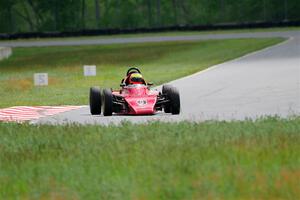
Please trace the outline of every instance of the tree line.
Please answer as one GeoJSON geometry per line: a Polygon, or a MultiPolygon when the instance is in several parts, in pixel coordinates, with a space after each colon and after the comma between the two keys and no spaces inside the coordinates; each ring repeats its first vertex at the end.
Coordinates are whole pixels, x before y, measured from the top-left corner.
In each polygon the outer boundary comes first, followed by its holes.
{"type": "Polygon", "coordinates": [[[0,33],[35,32],[40,31],[47,32],[72,31],[90,29],[104,29],[119,28],[123,29],[144,28],[193,25],[202,25],[234,23],[268,22],[291,21],[296,21],[300,20],[300,5],[299,0],[200,0],[0,0],[0,33]]]}

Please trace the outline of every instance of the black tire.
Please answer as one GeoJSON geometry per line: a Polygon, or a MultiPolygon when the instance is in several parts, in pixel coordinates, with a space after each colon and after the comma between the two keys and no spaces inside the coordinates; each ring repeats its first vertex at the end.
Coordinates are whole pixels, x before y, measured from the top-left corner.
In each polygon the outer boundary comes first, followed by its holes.
{"type": "Polygon", "coordinates": [[[168,96],[170,100],[171,113],[174,115],[178,115],[180,112],[180,96],[178,91],[175,87],[171,87],[171,89],[169,91],[168,96]]]}
{"type": "MultiPolygon", "coordinates": [[[[162,88],[162,93],[163,95],[167,95],[167,97],[170,90],[172,87],[171,85],[163,85],[162,88]]],[[[164,105],[164,112],[167,113],[171,113],[171,104],[168,104],[164,105]]]]}
{"type": "Polygon", "coordinates": [[[101,113],[101,108],[102,104],[101,99],[101,91],[99,87],[91,87],[90,90],[89,98],[90,108],[90,113],[93,115],[100,115],[101,113]]]}
{"type": "Polygon", "coordinates": [[[103,115],[106,116],[110,116],[112,115],[113,107],[113,97],[112,93],[110,89],[104,89],[103,91],[102,100],[103,104],[102,102],[103,108],[103,115]]]}

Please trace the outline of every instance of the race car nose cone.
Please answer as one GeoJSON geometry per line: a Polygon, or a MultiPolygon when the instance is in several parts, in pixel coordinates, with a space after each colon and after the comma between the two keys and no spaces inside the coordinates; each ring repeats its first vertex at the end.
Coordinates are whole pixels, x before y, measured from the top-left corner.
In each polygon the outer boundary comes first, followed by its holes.
{"type": "Polygon", "coordinates": [[[155,110],[154,109],[156,101],[156,97],[152,97],[146,96],[144,97],[135,97],[127,98],[126,100],[130,108],[130,114],[136,114],[141,115],[150,114],[154,114],[155,110]]]}

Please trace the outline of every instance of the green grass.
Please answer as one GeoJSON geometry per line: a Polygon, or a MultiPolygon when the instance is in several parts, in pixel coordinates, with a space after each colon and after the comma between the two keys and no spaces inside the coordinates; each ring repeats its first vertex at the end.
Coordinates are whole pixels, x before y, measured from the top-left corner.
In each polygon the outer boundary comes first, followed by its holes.
{"type": "Polygon", "coordinates": [[[124,76],[128,66],[136,66],[140,67],[146,79],[152,81],[157,85],[166,82],[188,75],[207,68],[213,65],[239,57],[246,54],[278,43],[284,40],[279,38],[271,38],[269,39],[241,39],[219,40],[212,40],[193,42],[169,42],[137,44],[124,44],[100,46],[53,47],[29,48],[18,48],[14,49],[13,56],[6,60],[0,61],[0,92],[1,96],[0,107],[4,107],[20,105],[65,105],[69,104],[78,105],[87,104],[89,87],[95,85],[99,85],[102,87],[118,87],[120,81],[124,76]],[[33,87],[33,73],[44,72],[49,73],[49,87],[33,87]],[[83,77],[83,71],[82,67],[84,64],[93,65],[97,65],[97,77],[83,77]]]}
{"type": "Polygon", "coordinates": [[[182,122],[177,124],[161,123],[156,122],[145,125],[134,125],[125,123],[121,126],[85,126],[75,125],[61,126],[17,124],[0,123],[0,199],[175,199],[300,199],[300,117],[288,120],[272,118],[255,121],[233,122],[216,122],[194,123],[182,122]]]}

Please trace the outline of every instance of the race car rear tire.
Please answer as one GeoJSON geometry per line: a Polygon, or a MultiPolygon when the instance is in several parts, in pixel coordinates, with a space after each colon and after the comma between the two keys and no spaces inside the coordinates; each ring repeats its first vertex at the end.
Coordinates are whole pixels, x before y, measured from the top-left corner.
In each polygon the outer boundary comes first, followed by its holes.
{"type": "Polygon", "coordinates": [[[101,113],[101,91],[99,87],[91,87],[90,90],[89,98],[90,108],[90,113],[93,115],[100,115],[101,113]]]}
{"type": "Polygon", "coordinates": [[[170,100],[171,105],[170,103],[171,113],[174,115],[178,115],[180,112],[180,97],[179,92],[176,87],[171,87],[168,93],[168,96],[170,100]]]}
{"type": "Polygon", "coordinates": [[[103,92],[102,100],[103,104],[102,103],[103,107],[103,115],[106,116],[110,116],[112,115],[113,107],[113,98],[112,91],[109,89],[104,89],[103,92]]]}
{"type": "MultiPolygon", "coordinates": [[[[162,88],[162,93],[163,95],[167,95],[167,97],[170,90],[172,87],[171,85],[163,85],[162,88]]],[[[171,113],[171,105],[169,104],[165,104],[164,107],[164,112],[167,113],[171,113]]]]}

